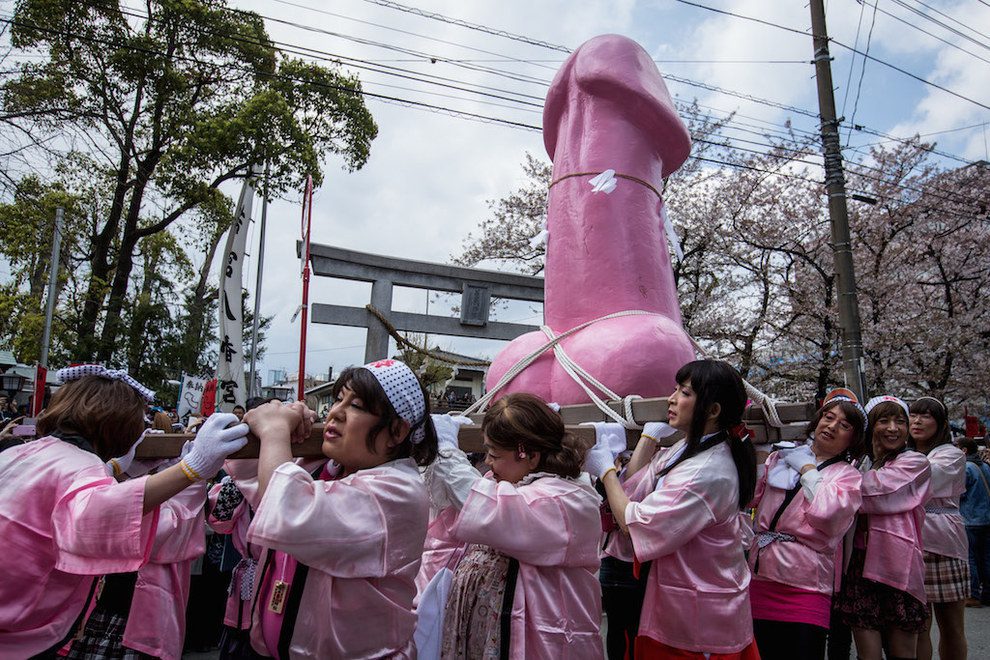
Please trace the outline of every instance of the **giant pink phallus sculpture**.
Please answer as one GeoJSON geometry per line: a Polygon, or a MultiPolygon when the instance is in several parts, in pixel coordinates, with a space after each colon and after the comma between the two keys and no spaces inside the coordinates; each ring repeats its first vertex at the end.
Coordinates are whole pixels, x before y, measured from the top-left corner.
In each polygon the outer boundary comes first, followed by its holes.
{"type": "MultiPolygon", "coordinates": [[[[638,310],[649,313],[598,320],[560,342],[570,359],[619,395],[661,396],[672,392],[676,369],[695,358],[692,345],[684,330],[660,213],[662,179],[680,167],[689,155],[690,137],[676,110],[660,73],[649,55],[636,42],[618,35],[603,35],[586,42],[567,59],[549,88],[544,113],[544,142],[553,162],[553,177],[548,200],[548,238],[545,274],[545,323],[557,336],[584,323],[615,313],[638,310]],[[616,184],[613,192],[595,191],[588,181],[609,168],[615,171],[616,184]]],[[[562,404],[582,403],[590,399],[550,352],[545,352],[499,391],[525,391],[562,404]]],[[[488,371],[487,386],[491,389],[518,361],[548,341],[544,332],[531,332],[514,339],[497,357],[488,371]]]]}

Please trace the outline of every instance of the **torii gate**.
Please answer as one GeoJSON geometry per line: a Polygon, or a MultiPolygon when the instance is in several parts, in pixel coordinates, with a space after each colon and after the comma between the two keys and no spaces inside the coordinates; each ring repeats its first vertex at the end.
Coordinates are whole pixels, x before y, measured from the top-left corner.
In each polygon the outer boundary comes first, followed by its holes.
{"type": "Polygon", "coordinates": [[[369,282],[372,286],[369,306],[359,307],[313,303],[311,317],[313,322],[367,328],[365,363],[387,357],[389,334],[387,324],[396,330],[412,332],[504,340],[509,341],[538,328],[530,325],[488,321],[491,297],[544,303],[544,283],[542,278],[518,274],[470,268],[398,258],[349,250],[322,244],[311,244],[310,253],[314,275],[369,282]],[[393,286],[401,286],[462,294],[460,319],[422,314],[391,311],[393,286]]]}

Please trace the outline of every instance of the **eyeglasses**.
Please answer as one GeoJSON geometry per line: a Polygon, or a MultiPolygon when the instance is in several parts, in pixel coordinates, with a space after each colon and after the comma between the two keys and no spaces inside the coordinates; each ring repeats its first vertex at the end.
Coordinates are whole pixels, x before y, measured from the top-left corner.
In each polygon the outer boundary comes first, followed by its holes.
{"type": "Polygon", "coordinates": [[[844,431],[853,431],[853,425],[844,419],[840,419],[835,413],[827,412],[822,418],[826,423],[831,424],[837,422],[840,429],[844,431]]]}

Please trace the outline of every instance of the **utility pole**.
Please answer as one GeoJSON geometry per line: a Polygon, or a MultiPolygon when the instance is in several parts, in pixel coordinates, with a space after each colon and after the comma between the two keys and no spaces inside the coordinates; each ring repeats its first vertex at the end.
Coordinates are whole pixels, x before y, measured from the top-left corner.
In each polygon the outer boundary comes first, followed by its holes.
{"type": "Polygon", "coordinates": [[[64,207],[57,207],[56,212],[50,267],[46,306],[46,311],[39,362],[44,367],[48,367],[48,358],[52,320],[57,287],[61,239],[64,217],[64,207]]]}
{"type": "Polygon", "coordinates": [[[250,397],[258,396],[256,369],[256,360],[258,344],[259,320],[265,245],[265,238],[269,191],[268,186],[270,166],[267,160],[266,162],[263,189],[262,210],[260,224],[260,231],[256,279],[256,285],[254,295],[254,306],[252,322],[252,341],[249,373],[250,383],[248,387],[248,393],[250,397]]]}
{"type": "Polygon", "coordinates": [[[836,116],[828,41],[823,0],[810,0],[811,17],[814,45],[814,54],[824,157],[825,180],[828,199],[839,319],[843,370],[847,387],[857,394],[861,402],[865,402],[866,389],[863,376],[862,343],[849,225],[839,131],[839,121],[836,116]]]}

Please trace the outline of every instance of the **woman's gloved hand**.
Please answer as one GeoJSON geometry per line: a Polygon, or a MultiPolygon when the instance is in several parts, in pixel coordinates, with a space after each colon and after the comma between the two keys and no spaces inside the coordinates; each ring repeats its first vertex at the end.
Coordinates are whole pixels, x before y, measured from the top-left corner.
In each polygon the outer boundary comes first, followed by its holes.
{"type": "Polygon", "coordinates": [[[231,413],[213,413],[200,428],[189,452],[179,463],[187,477],[194,481],[208,479],[220,470],[226,457],[247,445],[247,435],[249,428],[246,423],[238,423],[237,417],[231,413]]]}
{"type": "Polygon", "coordinates": [[[597,478],[601,478],[611,469],[615,469],[615,457],[627,448],[625,429],[621,424],[608,422],[590,422],[582,425],[594,425],[596,434],[596,441],[593,447],[586,453],[583,465],[583,470],[597,478]]]}
{"type": "Polygon", "coordinates": [[[431,416],[437,435],[439,448],[447,447],[458,448],[458,440],[459,428],[464,425],[468,425],[473,424],[472,420],[468,417],[461,415],[433,414],[431,416]]]}

